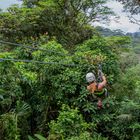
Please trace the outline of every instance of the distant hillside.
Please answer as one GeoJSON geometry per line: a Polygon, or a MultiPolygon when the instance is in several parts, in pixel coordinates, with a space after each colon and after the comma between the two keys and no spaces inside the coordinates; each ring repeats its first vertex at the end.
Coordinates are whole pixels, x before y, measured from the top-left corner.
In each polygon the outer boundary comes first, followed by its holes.
{"type": "MultiPolygon", "coordinates": [[[[132,42],[132,46],[138,49],[139,47],[140,49],[140,32],[135,32],[133,33],[127,33],[126,35],[131,37],[133,41],[132,42]]],[[[139,51],[140,53],[140,50],[139,51]]]]}
{"type": "Polygon", "coordinates": [[[112,30],[108,28],[100,27],[102,26],[97,26],[96,28],[99,33],[104,36],[124,36],[125,34],[122,30],[118,29],[116,30],[112,30]]]}
{"type": "Polygon", "coordinates": [[[104,36],[130,36],[132,39],[132,45],[131,43],[132,47],[139,48],[140,48],[140,32],[128,33],[130,32],[126,33],[125,33],[121,30],[120,29],[116,30],[112,30],[108,28],[100,27],[102,26],[97,26],[96,28],[99,33],[104,36]]]}
{"type": "Polygon", "coordinates": [[[128,32],[129,33],[124,33],[123,31],[119,29],[115,30],[112,30],[108,28],[100,27],[102,26],[97,26],[96,28],[99,32],[100,33],[104,36],[124,36],[124,35],[133,37],[140,38],[140,32],[136,32],[132,33],[128,32]]]}
{"type": "Polygon", "coordinates": [[[140,38],[140,32],[135,32],[133,33],[127,33],[126,35],[130,36],[134,38],[140,38]]]}

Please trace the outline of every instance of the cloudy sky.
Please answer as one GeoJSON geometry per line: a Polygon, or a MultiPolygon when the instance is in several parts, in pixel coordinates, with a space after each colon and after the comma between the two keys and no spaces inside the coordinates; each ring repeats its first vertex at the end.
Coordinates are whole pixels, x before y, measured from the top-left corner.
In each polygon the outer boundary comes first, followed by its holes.
{"type": "Polygon", "coordinates": [[[13,4],[18,3],[16,2],[21,3],[21,1],[19,0],[0,0],[0,8],[3,9],[4,9],[8,7],[13,4]]]}
{"type": "MultiPolygon", "coordinates": [[[[98,23],[94,24],[96,25],[100,25],[106,27],[107,27],[114,30],[116,29],[120,29],[124,31],[125,32],[133,32],[140,31],[139,26],[135,24],[130,23],[128,17],[127,19],[128,12],[127,14],[122,12],[123,8],[122,4],[121,4],[118,2],[110,0],[112,1],[107,3],[109,4],[107,4],[116,14],[120,16],[119,23],[114,21],[115,20],[111,20],[111,21],[110,25],[105,25],[98,23]]],[[[12,4],[14,4],[18,2],[18,3],[22,3],[21,2],[20,0],[0,0],[0,8],[4,9],[11,5],[12,4]]],[[[140,15],[136,17],[136,18],[140,20],[140,15]]]]}
{"type": "MultiPolygon", "coordinates": [[[[140,26],[137,25],[130,22],[127,16],[127,15],[131,15],[128,13],[121,12],[123,11],[123,5],[120,3],[115,1],[109,0],[112,2],[108,2],[107,6],[108,5],[111,9],[112,7],[112,9],[116,14],[120,16],[119,23],[116,23],[113,19],[111,22],[109,27],[112,29],[121,29],[126,32],[131,32],[140,31],[140,29],[139,31],[140,26]]],[[[137,17],[136,15],[135,18],[140,20],[140,13],[137,17]]]]}

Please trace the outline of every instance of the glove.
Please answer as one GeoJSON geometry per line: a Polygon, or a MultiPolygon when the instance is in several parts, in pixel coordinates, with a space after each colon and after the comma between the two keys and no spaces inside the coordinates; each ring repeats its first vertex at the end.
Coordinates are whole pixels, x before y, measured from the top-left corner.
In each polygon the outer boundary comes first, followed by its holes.
{"type": "Polygon", "coordinates": [[[103,72],[100,70],[98,70],[98,76],[102,76],[100,77],[104,76],[103,72]]]}

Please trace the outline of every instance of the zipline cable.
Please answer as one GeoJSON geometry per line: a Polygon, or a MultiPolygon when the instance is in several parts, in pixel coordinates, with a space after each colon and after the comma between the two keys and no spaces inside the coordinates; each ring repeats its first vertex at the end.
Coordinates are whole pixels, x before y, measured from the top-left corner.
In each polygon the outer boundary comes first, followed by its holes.
{"type": "Polygon", "coordinates": [[[35,63],[42,64],[46,64],[59,65],[68,66],[75,67],[79,65],[74,64],[67,64],[56,62],[48,62],[38,61],[28,60],[16,59],[4,58],[0,58],[0,62],[7,61],[21,62],[30,63],[35,63]]]}
{"type": "Polygon", "coordinates": [[[51,50],[47,49],[49,50],[41,48],[36,48],[29,46],[28,46],[21,44],[9,42],[0,40],[0,43],[5,44],[11,45],[18,46],[25,48],[27,48],[33,50],[39,50],[48,52],[57,54],[63,56],[70,56],[70,54],[65,54],[51,50]]]}
{"type": "MultiPolygon", "coordinates": [[[[36,48],[29,46],[28,46],[21,44],[9,42],[1,40],[0,39],[0,43],[5,44],[11,45],[18,46],[25,48],[27,48],[33,50],[39,50],[43,51],[57,54],[61,56],[73,56],[70,54],[64,54],[59,52],[53,51],[55,50],[51,50],[47,49],[49,50],[41,48],[36,48]]],[[[85,57],[81,57],[81,59],[78,57],[79,58],[75,58],[75,60],[78,60],[85,59],[85,57]]]]}
{"type": "MultiPolygon", "coordinates": [[[[27,48],[33,50],[38,50],[48,52],[57,54],[61,56],[73,56],[70,54],[66,54],[54,51],[55,50],[51,50],[47,49],[49,50],[41,48],[36,48],[29,46],[27,46],[23,44],[14,43],[1,40],[0,39],[0,43],[5,44],[17,46],[24,47],[22,48],[27,48]]],[[[81,57],[81,59],[85,59],[85,57],[81,57]]],[[[79,60],[79,58],[76,58],[74,59],[79,60]]]]}

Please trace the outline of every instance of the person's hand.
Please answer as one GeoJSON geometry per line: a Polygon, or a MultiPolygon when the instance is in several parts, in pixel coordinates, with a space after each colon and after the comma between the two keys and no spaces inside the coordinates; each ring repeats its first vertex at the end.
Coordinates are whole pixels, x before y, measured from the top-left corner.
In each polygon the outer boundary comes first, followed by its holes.
{"type": "Polygon", "coordinates": [[[103,76],[104,76],[103,72],[100,70],[98,70],[98,75],[102,77],[103,76]]]}

